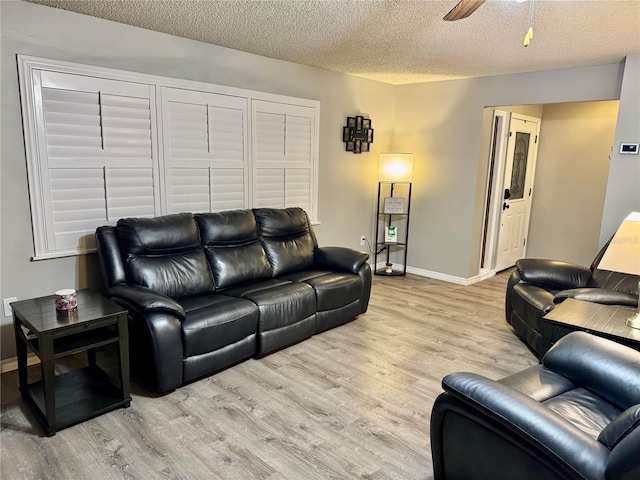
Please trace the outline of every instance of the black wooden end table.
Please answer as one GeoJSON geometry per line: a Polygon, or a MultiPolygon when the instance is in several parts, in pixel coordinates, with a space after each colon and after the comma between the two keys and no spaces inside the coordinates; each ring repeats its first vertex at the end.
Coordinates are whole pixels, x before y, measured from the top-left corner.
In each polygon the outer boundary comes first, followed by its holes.
{"type": "Polygon", "coordinates": [[[568,298],[558,305],[543,317],[541,329],[544,354],[557,341],[565,335],[573,331],[583,331],[607,338],[640,351],[640,330],[632,328],[626,325],[626,319],[635,314],[635,308],[619,306],[605,305],[568,298]]]}
{"type": "Polygon", "coordinates": [[[56,431],[121,407],[130,407],[130,390],[127,311],[98,293],[88,290],[79,290],[77,294],[77,308],[70,311],[57,311],[53,295],[12,303],[19,375],[20,392],[24,400],[34,412],[49,437],[55,435],[56,431]],[[115,343],[118,348],[118,378],[112,378],[96,364],[96,348],[115,343]],[[88,366],[57,375],[54,370],[56,359],[87,351],[88,366]],[[41,364],[42,380],[29,383],[27,368],[27,350],[34,352],[41,364]]]}

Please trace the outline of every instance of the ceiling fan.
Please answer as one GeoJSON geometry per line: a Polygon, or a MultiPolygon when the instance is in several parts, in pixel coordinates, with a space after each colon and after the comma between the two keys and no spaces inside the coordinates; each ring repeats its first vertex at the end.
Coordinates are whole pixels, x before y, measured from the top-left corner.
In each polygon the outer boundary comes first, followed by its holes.
{"type": "MultiPolygon", "coordinates": [[[[442,18],[447,21],[453,21],[463,19],[469,16],[479,8],[487,0],[461,0],[442,18]]],[[[529,23],[529,28],[524,38],[523,44],[527,48],[533,38],[533,26],[532,28],[533,16],[534,0],[530,0],[529,23]]],[[[515,0],[520,3],[526,0],[515,0]]]]}
{"type": "Polygon", "coordinates": [[[444,17],[443,19],[447,21],[452,21],[459,20],[465,18],[469,16],[487,0],[460,0],[444,17]]]}

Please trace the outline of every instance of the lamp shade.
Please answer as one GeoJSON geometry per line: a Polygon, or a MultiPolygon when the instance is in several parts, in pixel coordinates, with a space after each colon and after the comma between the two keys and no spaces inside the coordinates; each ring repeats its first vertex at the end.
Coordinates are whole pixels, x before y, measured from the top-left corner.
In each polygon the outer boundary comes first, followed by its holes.
{"type": "Polygon", "coordinates": [[[616,232],[609,245],[598,266],[599,269],[635,275],[640,275],[640,212],[634,212],[625,218],[616,232]]]}
{"type": "Polygon", "coordinates": [[[379,181],[394,182],[411,182],[412,178],[413,160],[413,153],[384,153],[386,154],[380,154],[379,181]]]}

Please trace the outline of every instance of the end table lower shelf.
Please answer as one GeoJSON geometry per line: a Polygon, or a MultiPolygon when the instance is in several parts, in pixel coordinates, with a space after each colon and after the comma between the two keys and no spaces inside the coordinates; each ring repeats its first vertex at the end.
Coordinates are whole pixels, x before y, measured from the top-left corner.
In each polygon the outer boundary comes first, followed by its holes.
{"type": "MultiPolygon", "coordinates": [[[[56,429],[60,430],[118,408],[130,406],[130,398],[123,400],[121,391],[112,384],[112,380],[99,368],[91,367],[85,367],[56,376],[55,407],[56,429]]],[[[29,403],[42,426],[47,430],[48,422],[44,414],[45,407],[44,381],[40,381],[29,384],[22,397],[29,403]]]]}

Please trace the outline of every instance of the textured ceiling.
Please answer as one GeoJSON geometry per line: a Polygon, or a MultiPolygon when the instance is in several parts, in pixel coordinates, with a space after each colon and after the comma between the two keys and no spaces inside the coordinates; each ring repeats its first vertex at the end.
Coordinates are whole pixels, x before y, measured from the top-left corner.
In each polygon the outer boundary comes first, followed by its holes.
{"type": "Polygon", "coordinates": [[[401,84],[602,64],[621,61],[627,54],[640,52],[640,0],[535,0],[533,17],[534,37],[528,49],[521,44],[528,27],[530,3],[505,0],[489,0],[467,19],[447,23],[441,19],[458,0],[149,0],[26,0],[37,3],[243,51],[395,84],[401,84]]]}

